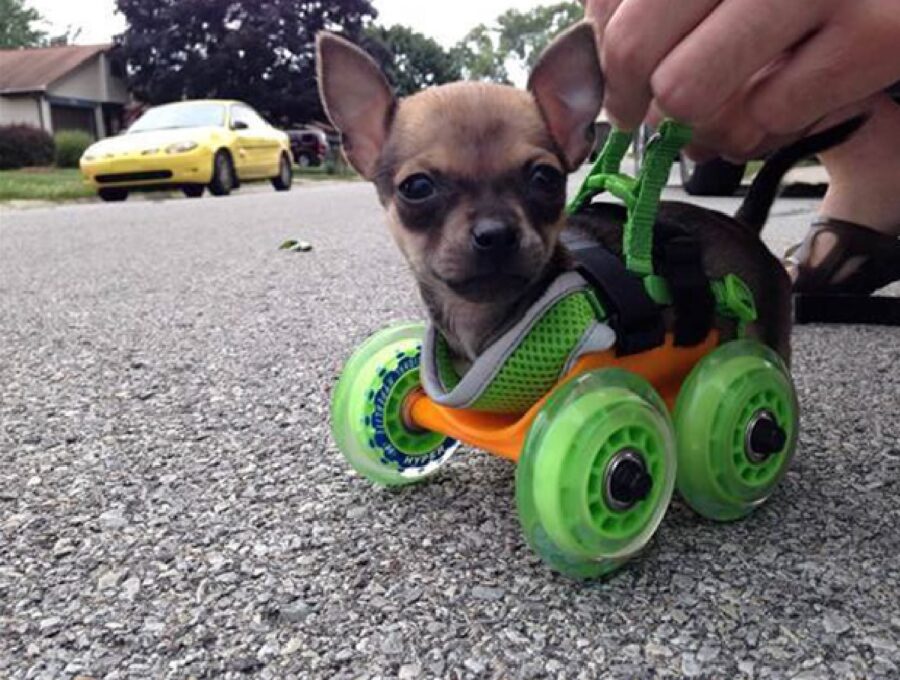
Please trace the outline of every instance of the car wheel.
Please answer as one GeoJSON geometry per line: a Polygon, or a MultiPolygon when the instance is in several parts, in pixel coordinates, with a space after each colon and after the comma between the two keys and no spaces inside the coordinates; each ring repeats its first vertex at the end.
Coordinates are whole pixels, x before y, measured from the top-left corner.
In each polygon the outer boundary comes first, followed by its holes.
{"type": "Polygon", "coordinates": [[[703,163],[698,164],[685,156],[681,156],[680,169],[683,186],[688,194],[698,196],[732,196],[740,186],[743,178],[746,166],[742,164],[734,164],[722,159],[716,159],[703,163]]]}
{"type": "Polygon", "coordinates": [[[278,191],[287,191],[291,188],[293,176],[293,172],[290,161],[286,155],[282,155],[279,164],[279,174],[271,180],[274,188],[278,191]]]}
{"type": "Polygon", "coordinates": [[[297,165],[302,168],[309,168],[312,164],[312,159],[309,155],[305,153],[301,153],[297,158],[297,165]]]}
{"type": "Polygon", "coordinates": [[[197,198],[202,197],[205,189],[204,185],[187,185],[182,188],[184,195],[189,198],[197,198]]]}
{"type": "Polygon", "coordinates": [[[118,202],[125,201],[128,196],[128,190],[121,188],[103,188],[98,191],[99,198],[105,202],[118,202]]]}
{"type": "Polygon", "coordinates": [[[226,151],[221,150],[216,153],[213,163],[213,175],[209,187],[210,192],[216,196],[227,196],[235,185],[233,164],[229,155],[226,151]]]}

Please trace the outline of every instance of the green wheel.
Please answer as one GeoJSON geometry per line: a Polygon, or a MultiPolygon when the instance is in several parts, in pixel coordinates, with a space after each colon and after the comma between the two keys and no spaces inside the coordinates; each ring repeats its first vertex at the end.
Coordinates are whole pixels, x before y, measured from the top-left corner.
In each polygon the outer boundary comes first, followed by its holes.
{"type": "Polygon", "coordinates": [[[603,576],[618,568],[647,544],[661,522],[674,490],[676,460],[674,434],[669,415],[661,398],[645,380],[623,370],[610,369],[586,373],[560,387],[539,412],[527,436],[516,474],[516,498],[520,520],[527,542],[553,569],[572,577],[585,579],[603,576]]]}
{"type": "Polygon", "coordinates": [[[339,449],[354,469],[373,482],[388,486],[406,485],[432,475],[452,454],[459,445],[455,440],[434,432],[410,429],[406,424],[403,411],[407,396],[420,387],[419,366],[424,325],[417,323],[408,323],[386,329],[370,337],[349,359],[342,372],[332,398],[331,413],[332,433],[339,449]]]}
{"type": "Polygon", "coordinates": [[[678,447],[677,489],[686,502],[700,514],[710,519],[728,521],[746,516],[769,497],[789,466],[795,448],[798,430],[798,405],[790,375],[780,357],[769,348],[756,341],[744,339],[730,342],[718,348],[698,363],[686,380],[677,399],[675,418],[678,447]]]}

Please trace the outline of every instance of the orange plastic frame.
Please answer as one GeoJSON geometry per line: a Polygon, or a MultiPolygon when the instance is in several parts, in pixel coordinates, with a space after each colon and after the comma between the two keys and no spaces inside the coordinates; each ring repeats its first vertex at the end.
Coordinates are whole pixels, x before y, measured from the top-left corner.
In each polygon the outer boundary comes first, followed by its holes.
{"type": "Polygon", "coordinates": [[[518,461],[527,434],[537,414],[553,392],[568,381],[587,371],[612,367],[621,368],[643,377],[655,387],[671,410],[674,406],[681,385],[693,367],[718,345],[719,336],[714,329],[702,343],[692,347],[676,347],[670,333],[664,345],[644,353],[618,358],[613,350],[588,354],[579,359],[558,385],[522,415],[489,413],[471,410],[449,408],[435,403],[422,392],[415,392],[407,408],[407,413],[415,426],[446,435],[509,460],[518,461]]]}

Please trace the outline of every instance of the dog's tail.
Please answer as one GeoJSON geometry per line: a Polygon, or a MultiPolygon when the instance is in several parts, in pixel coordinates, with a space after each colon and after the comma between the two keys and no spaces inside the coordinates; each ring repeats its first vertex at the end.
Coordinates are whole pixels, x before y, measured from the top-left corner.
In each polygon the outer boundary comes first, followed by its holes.
{"type": "Polygon", "coordinates": [[[761,232],[765,224],[772,206],[778,194],[781,182],[789,170],[800,161],[839,145],[851,137],[867,120],[868,116],[857,116],[814,135],[805,138],[776,152],[770,156],[754,179],[742,204],[734,216],[736,220],[756,232],[761,232]]]}

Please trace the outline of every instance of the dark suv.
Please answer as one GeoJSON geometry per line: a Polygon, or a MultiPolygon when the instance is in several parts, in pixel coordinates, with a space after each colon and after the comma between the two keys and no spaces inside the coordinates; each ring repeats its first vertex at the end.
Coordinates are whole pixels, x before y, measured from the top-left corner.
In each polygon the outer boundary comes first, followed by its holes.
{"type": "Polygon", "coordinates": [[[327,150],[327,139],[325,133],[319,130],[291,130],[286,132],[289,137],[291,150],[296,164],[301,167],[320,166],[324,160],[327,150]]]}

